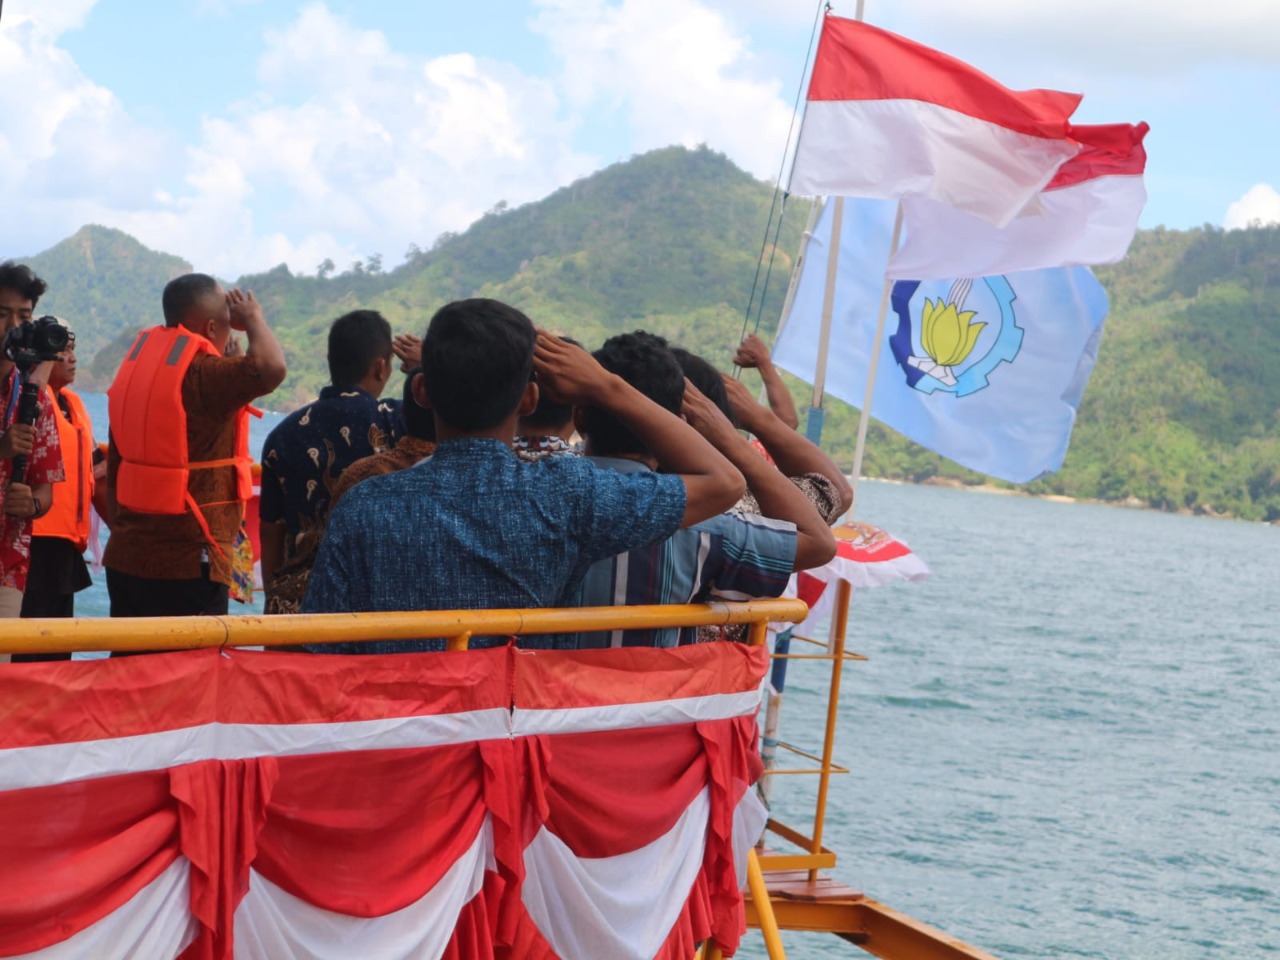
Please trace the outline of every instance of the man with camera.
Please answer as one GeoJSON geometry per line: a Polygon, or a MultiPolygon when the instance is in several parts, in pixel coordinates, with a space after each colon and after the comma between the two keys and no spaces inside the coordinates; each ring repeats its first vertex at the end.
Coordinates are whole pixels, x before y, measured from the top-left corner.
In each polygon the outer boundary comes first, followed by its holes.
{"type": "Polygon", "coordinates": [[[48,286],[29,267],[8,261],[0,265],[0,329],[4,334],[3,352],[0,356],[0,425],[4,429],[0,442],[0,617],[19,617],[28,570],[33,519],[47,513],[53,502],[52,484],[64,479],[59,439],[51,407],[37,384],[28,381],[38,363],[52,359],[46,348],[56,346],[57,336],[44,324],[31,324],[35,305],[48,286]]]}
{"type": "Polygon", "coordinates": [[[177,277],[165,287],[162,298],[164,325],[143,330],[129,349],[108,393],[110,432],[106,488],[111,536],[104,555],[112,616],[226,615],[232,578],[232,545],[253,490],[247,432],[251,401],[274,390],[286,377],[285,357],[252,293],[226,292],[212,276],[192,273],[177,277]],[[223,356],[232,330],[245,331],[248,343],[243,356],[223,356]]]}

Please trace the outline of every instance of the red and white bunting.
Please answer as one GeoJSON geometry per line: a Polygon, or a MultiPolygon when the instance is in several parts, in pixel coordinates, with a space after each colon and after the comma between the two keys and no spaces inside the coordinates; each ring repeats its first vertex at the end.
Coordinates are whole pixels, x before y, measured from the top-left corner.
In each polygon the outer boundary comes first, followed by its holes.
{"type": "Polygon", "coordinates": [[[323,958],[365,956],[569,958],[606,953],[635,958],[687,956],[694,942],[712,936],[732,948],[743,930],[740,872],[764,819],[750,786],[759,774],[755,720],[766,653],[732,643],[678,649],[524,653],[511,648],[460,653],[350,657],[248,652],[197,651],[102,661],[9,665],[0,675],[0,695],[11,720],[0,733],[0,816],[25,828],[0,835],[0,957],[323,958]]]}

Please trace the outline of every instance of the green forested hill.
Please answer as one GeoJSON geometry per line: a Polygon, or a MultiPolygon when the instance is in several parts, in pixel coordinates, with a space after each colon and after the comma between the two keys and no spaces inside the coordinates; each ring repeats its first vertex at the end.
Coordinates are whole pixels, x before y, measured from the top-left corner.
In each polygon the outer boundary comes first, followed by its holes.
{"type": "MultiPolygon", "coordinates": [[[[270,405],[285,410],[313,396],[326,379],[324,355],[327,326],[336,315],[359,306],[380,309],[397,329],[421,332],[434,309],[452,298],[484,294],[513,302],[543,324],[593,345],[612,332],[643,327],[662,333],[725,366],[741,330],[772,191],[712,151],[667,148],[609,167],[538,202],[510,210],[501,203],[461,235],[444,235],[428,251],[411,247],[402,265],[385,272],[377,255],[339,271],[327,260],[312,276],[296,276],[284,267],[235,281],[256,291],[286,349],[292,372],[270,405]]],[[[1028,487],[1029,491],[1280,520],[1280,235],[1278,227],[1225,232],[1208,227],[1194,231],[1141,231],[1126,262],[1096,271],[1112,297],[1112,314],[1064,469],[1028,487]]],[[[52,286],[41,308],[74,321],[91,386],[105,386],[135,329],[158,318],[159,291],[169,278],[190,268],[176,257],[153,253],[119,231],[90,227],[30,261],[52,286]]],[[[864,470],[870,476],[980,484],[985,478],[956,467],[873,423],[864,470]]],[[[779,239],[762,332],[772,333],[807,209],[793,202],[779,239]]],[[[842,463],[850,460],[857,413],[836,402],[828,417],[825,441],[842,463]]]]}

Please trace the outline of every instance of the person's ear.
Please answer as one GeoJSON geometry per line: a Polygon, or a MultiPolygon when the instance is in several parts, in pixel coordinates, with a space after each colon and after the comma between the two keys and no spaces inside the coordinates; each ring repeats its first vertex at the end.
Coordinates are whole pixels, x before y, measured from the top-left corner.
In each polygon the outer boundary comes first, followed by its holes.
{"type": "Polygon", "coordinates": [[[537,407],[539,398],[539,388],[537,382],[531,381],[526,385],[516,412],[521,418],[532,414],[537,407]]]}
{"type": "Polygon", "coordinates": [[[420,371],[413,375],[411,386],[411,391],[413,398],[422,409],[432,410],[432,405],[428,396],[425,383],[425,374],[420,371]]]}

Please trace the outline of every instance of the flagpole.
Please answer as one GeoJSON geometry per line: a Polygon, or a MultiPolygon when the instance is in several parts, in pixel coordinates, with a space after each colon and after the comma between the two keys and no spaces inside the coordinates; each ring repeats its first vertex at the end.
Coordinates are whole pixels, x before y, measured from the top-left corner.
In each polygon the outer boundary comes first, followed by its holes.
{"type": "MultiPolygon", "coordinates": [[[[854,457],[850,478],[852,498],[848,515],[852,517],[856,508],[857,485],[861,472],[880,355],[882,350],[889,301],[894,281],[886,276],[883,284],[875,331],[870,353],[864,400],[860,413],[854,457]]],[[[901,200],[897,204],[889,251],[890,260],[898,248],[903,218],[902,205],[901,200]]]]}
{"type": "Polygon", "coordinates": [[[816,444],[820,442],[824,414],[823,403],[831,329],[834,307],[834,297],[839,265],[839,251],[844,205],[844,197],[835,197],[832,211],[831,238],[828,253],[819,341],[811,403],[808,413],[806,431],[807,438],[816,444]]]}

